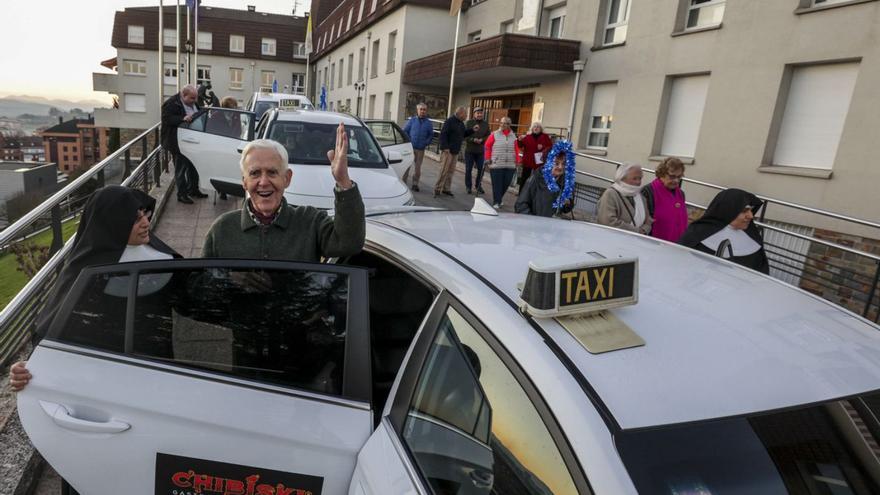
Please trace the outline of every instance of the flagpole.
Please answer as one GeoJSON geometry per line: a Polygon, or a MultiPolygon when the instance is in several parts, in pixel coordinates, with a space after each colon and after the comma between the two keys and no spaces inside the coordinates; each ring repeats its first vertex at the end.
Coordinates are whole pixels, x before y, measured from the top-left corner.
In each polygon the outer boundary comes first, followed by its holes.
{"type": "Polygon", "coordinates": [[[457,55],[457,50],[460,25],[461,9],[460,5],[457,13],[456,24],[453,53],[452,58],[452,67],[450,77],[450,83],[447,116],[452,115],[453,96],[454,88],[455,70],[457,55]]]}
{"type": "MultiPolygon", "coordinates": [[[[192,84],[192,76],[190,55],[188,51],[186,55],[187,75],[187,84],[192,84]]],[[[186,31],[187,39],[191,44],[190,27],[190,9],[187,4],[186,21],[186,31]]]]}
{"type": "Polygon", "coordinates": [[[163,0],[159,0],[159,18],[158,29],[159,33],[158,38],[158,50],[159,66],[158,75],[159,83],[158,102],[160,110],[160,122],[161,120],[161,107],[164,101],[164,22],[164,11],[163,0]]]}
{"type": "Polygon", "coordinates": [[[196,39],[194,42],[194,52],[193,65],[196,75],[196,82],[198,85],[198,30],[199,8],[199,2],[200,1],[196,0],[194,10],[195,11],[194,18],[194,34],[196,39]]]}
{"type": "Polygon", "coordinates": [[[176,18],[175,34],[176,38],[176,65],[175,70],[176,78],[176,88],[178,94],[180,91],[181,66],[180,61],[180,13],[179,9],[180,5],[180,0],[177,0],[176,5],[176,12],[175,10],[176,18]]]}

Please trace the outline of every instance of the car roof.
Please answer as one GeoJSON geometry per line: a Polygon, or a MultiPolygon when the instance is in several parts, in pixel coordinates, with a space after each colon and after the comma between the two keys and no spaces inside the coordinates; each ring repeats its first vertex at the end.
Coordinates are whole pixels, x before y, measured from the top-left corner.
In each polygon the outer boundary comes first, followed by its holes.
{"type": "Polygon", "coordinates": [[[286,110],[276,109],[272,111],[277,112],[276,121],[288,121],[305,122],[325,124],[337,124],[341,122],[347,126],[363,127],[361,122],[356,118],[348,114],[325,111],[303,110],[286,110]]]}
{"type": "Polygon", "coordinates": [[[306,96],[297,94],[277,93],[266,93],[256,92],[254,96],[255,101],[264,101],[268,100],[273,101],[278,101],[282,99],[295,99],[299,100],[310,101],[306,96]]]}
{"type": "Polygon", "coordinates": [[[510,214],[490,216],[459,212],[415,212],[380,216],[369,220],[388,225],[420,238],[460,262],[515,303],[519,298],[517,285],[525,279],[530,260],[552,255],[599,253],[606,257],[639,257],[639,297],[638,304],[610,311],[646,341],[645,346],[591,355],[554,318],[532,318],[572,362],[599,398],[593,401],[611,413],[620,428],[630,429],[729,417],[820,402],[880,389],[880,328],[866,320],[810,294],[738,265],[660,240],[593,224],[510,214]]]}

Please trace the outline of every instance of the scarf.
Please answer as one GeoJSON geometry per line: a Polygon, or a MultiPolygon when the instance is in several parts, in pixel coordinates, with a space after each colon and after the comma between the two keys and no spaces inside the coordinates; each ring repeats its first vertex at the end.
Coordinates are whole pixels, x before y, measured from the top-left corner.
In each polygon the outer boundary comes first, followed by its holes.
{"type": "Polygon", "coordinates": [[[684,195],[679,186],[672,192],[664,186],[660,178],[652,180],[649,186],[653,194],[654,204],[654,220],[650,236],[672,242],[676,242],[686,230],[688,225],[688,218],[684,195]]]}
{"type": "Polygon", "coordinates": [[[633,200],[635,207],[635,211],[631,216],[633,224],[637,228],[644,224],[647,217],[646,207],[643,199],[641,195],[641,186],[637,186],[625,183],[623,180],[628,174],[630,170],[640,166],[636,164],[627,163],[619,166],[615,174],[615,181],[612,187],[620,194],[625,197],[629,197],[633,200]]]}

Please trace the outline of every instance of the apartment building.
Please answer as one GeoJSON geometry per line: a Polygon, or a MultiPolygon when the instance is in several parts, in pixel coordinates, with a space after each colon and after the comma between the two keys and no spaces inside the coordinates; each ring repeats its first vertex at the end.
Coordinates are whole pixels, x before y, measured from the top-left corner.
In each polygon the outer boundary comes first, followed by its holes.
{"type": "Polygon", "coordinates": [[[109,136],[109,129],[96,125],[94,117],[90,117],[84,119],[76,118],[66,121],[59,117],[59,124],[40,132],[45,159],[56,164],[58,171],[65,173],[88,168],[106,158],[108,154],[109,136]]]}
{"type": "Polygon", "coordinates": [[[106,91],[118,97],[118,108],[97,110],[95,116],[99,126],[141,129],[150,127],[159,120],[161,102],[178,91],[178,75],[181,86],[189,82],[196,84],[210,82],[217,97],[232,96],[242,105],[254,92],[271,87],[276,80],[280,91],[303,93],[305,89],[306,57],[304,42],[307,18],[259,12],[253,7],[239,10],[200,6],[198,32],[191,32],[190,38],[198,53],[185,54],[186,30],[186,8],[181,6],[181,27],[177,31],[175,7],[165,7],[163,13],[163,33],[159,33],[158,7],[138,7],[116,12],[111,45],[118,51],[116,57],[101,64],[114,70],[113,74],[93,73],[94,91],[106,91]],[[180,66],[177,65],[176,48],[179,39],[181,48],[180,66]],[[161,64],[158,53],[160,35],[164,52],[161,64]],[[162,94],[159,94],[159,74],[163,79],[162,94]]]}
{"type": "MultiPolygon", "coordinates": [[[[876,165],[875,131],[880,127],[880,44],[875,42],[880,26],[880,3],[876,0],[775,0],[771,2],[709,0],[465,0],[459,33],[453,105],[486,107],[493,123],[505,115],[522,127],[539,120],[552,132],[569,136],[583,152],[618,161],[635,161],[651,167],[667,156],[678,156],[684,160],[690,177],[880,222],[880,207],[875,199],[880,170],[876,165]]],[[[407,106],[419,98],[445,103],[449,88],[455,18],[447,15],[449,3],[433,5],[434,17],[406,15],[413,2],[346,1],[329,13],[318,10],[315,61],[318,83],[327,87],[329,101],[337,107],[358,95],[348,81],[349,54],[353,56],[356,74],[369,73],[361,115],[403,119],[413,111],[407,106]],[[389,35],[395,31],[397,47],[417,46],[422,56],[402,56],[392,72],[387,65],[389,35]],[[357,56],[363,49],[367,57],[362,67],[357,56]]],[[[775,219],[796,224],[806,221],[803,214],[776,207],[775,219]]],[[[705,204],[711,199],[712,190],[691,188],[688,199],[705,204]]],[[[610,175],[611,167],[584,158],[578,166],[610,175]]],[[[815,226],[863,233],[830,221],[815,226]]]]}
{"type": "Polygon", "coordinates": [[[410,61],[450,47],[454,38],[455,18],[449,15],[449,0],[345,0],[335,3],[325,0],[312,0],[313,28],[313,83],[310,88],[310,97],[318,103],[322,88],[326,91],[328,109],[345,111],[367,118],[404,119],[419,101],[426,101],[433,116],[441,117],[445,115],[449,95],[441,88],[426,88],[405,84],[403,80],[404,66],[410,61]]]}

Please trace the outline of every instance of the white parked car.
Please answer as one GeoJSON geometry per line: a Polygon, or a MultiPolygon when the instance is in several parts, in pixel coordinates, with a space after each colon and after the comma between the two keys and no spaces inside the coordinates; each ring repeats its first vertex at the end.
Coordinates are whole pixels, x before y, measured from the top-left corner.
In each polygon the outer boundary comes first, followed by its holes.
{"type": "Polygon", "coordinates": [[[18,415],[37,450],[82,494],[452,494],[879,494],[880,332],[871,322],[798,289],[729,262],[654,239],[596,225],[495,212],[482,202],[478,212],[414,211],[369,217],[363,253],[323,264],[199,259],[111,265],[84,269],[45,338],[30,357],[31,384],[18,395],[18,415]]]}
{"type": "Polygon", "coordinates": [[[402,157],[397,151],[383,150],[365,125],[355,117],[341,113],[275,109],[266,113],[254,130],[254,114],[246,111],[217,108],[210,108],[199,113],[189,125],[183,125],[178,128],[178,141],[181,153],[192,161],[200,175],[200,187],[205,190],[212,189],[238,195],[244,195],[241,185],[240,153],[246,143],[255,138],[273,139],[286,147],[294,177],[285,193],[286,200],[292,205],[307,205],[325,209],[333,208],[335,184],[326,153],[335,146],[336,127],[342,122],[346,127],[349,139],[349,174],[357,184],[366,207],[411,205],[415,202],[412,194],[401,180],[402,157]]]}
{"type": "Polygon", "coordinates": [[[269,109],[280,108],[283,99],[288,106],[294,105],[297,109],[308,110],[314,110],[315,108],[311,101],[306,97],[302,95],[285,93],[259,92],[255,92],[245,105],[244,109],[254,113],[257,122],[269,109]]]}

